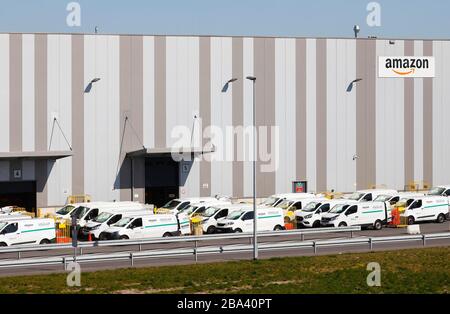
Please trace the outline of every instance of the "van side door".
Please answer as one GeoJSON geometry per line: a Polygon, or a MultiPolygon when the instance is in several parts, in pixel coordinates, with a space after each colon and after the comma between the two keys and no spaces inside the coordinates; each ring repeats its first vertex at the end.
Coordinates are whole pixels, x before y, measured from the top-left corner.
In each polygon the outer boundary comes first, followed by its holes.
{"type": "Polygon", "coordinates": [[[410,205],[409,210],[410,211],[409,215],[412,215],[416,221],[418,221],[422,220],[421,216],[423,216],[422,210],[423,212],[422,205],[422,200],[418,199],[420,200],[416,200],[410,205]]]}
{"type": "MultiPolygon", "coordinates": [[[[250,232],[253,230],[253,226],[254,212],[252,211],[245,213],[242,218],[243,224],[244,229],[243,232],[250,232]]],[[[258,230],[260,229],[258,226],[258,230]]]]}
{"type": "Polygon", "coordinates": [[[143,231],[143,223],[142,218],[137,218],[133,220],[128,227],[129,230],[130,228],[132,232],[131,233],[133,238],[141,238],[144,236],[143,231]]]}
{"type": "Polygon", "coordinates": [[[352,205],[346,210],[345,215],[347,218],[347,225],[349,226],[353,225],[358,224],[359,220],[358,210],[358,206],[356,205],[352,205]]]}

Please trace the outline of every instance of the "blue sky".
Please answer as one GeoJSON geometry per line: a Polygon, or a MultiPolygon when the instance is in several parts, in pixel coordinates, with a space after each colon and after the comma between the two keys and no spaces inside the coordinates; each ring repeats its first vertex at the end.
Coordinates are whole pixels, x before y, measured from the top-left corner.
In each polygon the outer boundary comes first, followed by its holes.
{"type": "Polygon", "coordinates": [[[352,28],[355,23],[361,25],[361,37],[373,36],[393,38],[449,38],[450,28],[450,0],[381,0],[377,1],[381,6],[381,27],[369,27],[366,22],[367,13],[366,6],[371,0],[227,0],[79,0],[81,7],[81,27],[68,27],[66,23],[66,6],[71,0],[0,0],[0,32],[54,32],[89,33],[94,31],[94,27],[98,25],[100,33],[212,35],[256,35],[314,37],[348,37],[353,36],[352,28]]]}

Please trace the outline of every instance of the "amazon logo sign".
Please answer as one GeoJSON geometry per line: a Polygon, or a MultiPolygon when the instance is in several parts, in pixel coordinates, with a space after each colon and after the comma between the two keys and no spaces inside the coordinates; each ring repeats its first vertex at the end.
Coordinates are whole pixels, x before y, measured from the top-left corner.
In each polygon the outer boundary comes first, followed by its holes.
{"type": "Polygon", "coordinates": [[[434,57],[403,56],[399,57],[379,57],[378,64],[378,73],[380,78],[418,78],[435,77],[435,62],[434,57]]]}

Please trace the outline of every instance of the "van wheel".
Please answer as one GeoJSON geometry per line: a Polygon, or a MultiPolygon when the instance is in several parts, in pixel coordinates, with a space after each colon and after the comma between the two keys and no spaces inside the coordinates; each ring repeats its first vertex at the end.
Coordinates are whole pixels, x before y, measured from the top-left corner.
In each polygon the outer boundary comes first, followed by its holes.
{"type": "Polygon", "coordinates": [[[170,237],[173,235],[171,233],[167,232],[163,234],[164,239],[165,238],[170,237]]]}
{"type": "Polygon", "coordinates": [[[211,234],[215,233],[216,229],[214,226],[209,226],[211,227],[208,227],[206,232],[207,234],[211,234]]]}
{"type": "Polygon", "coordinates": [[[443,223],[445,220],[445,216],[443,214],[439,214],[436,221],[438,222],[436,223],[443,223]]]}
{"type": "Polygon", "coordinates": [[[40,241],[40,245],[46,245],[51,243],[51,241],[47,239],[44,239],[40,241]]]}
{"type": "Polygon", "coordinates": [[[380,220],[377,220],[374,224],[374,229],[377,230],[381,230],[382,228],[382,224],[380,220]]]}
{"type": "Polygon", "coordinates": [[[314,228],[318,228],[322,225],[320,225],[320,221],[315,221],[312,226],[314,228]]]}
{"type": "Polygon", "coordinates": [[[120,240],[127,240],[130,238],[128,236],[124,235],[123,234],[120,238],[120,240]]]}
{"type": "Polygon", "coordinates": [[[234,230],[234,233],[242,233],[242,230],[239,228],[238,228],[234,230]]]}
{"type": "Polygon", "coordinates": [[[4,242],[0,242],[0,247],[5,247],[8,245],[4,242]]]}
{"type": "Polygon", "coordinates": [[[408,225],[413,225],[415,222],[415,220],[413,216],[409,216],[408,219],[408,225]]]}
{"type": "Polygon", "coordinates": [[[338,227],[347,227],[347,224],[344,222],[340,222],[342,223],[339,223],[338,227]]]}
{"type": "Polygon", "coordinates": [[[279,225],[278,225],[274,227],[274,231],[280,231],[284,229],[279,225]]]}

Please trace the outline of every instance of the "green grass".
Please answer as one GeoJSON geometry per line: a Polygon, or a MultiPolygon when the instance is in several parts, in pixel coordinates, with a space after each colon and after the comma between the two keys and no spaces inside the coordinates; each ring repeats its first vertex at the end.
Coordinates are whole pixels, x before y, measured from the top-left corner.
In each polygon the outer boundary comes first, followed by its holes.
{"type": "Polygon", "coordinates": [[[277,258],[267,260],[230,262],[192,265],[126,269],[81,273],[81,287],[70,288],[66,284],[66,274],[12,277],[0,278],[0,293],[352,293],[450,293],[450,247],[385,252],[311,257],[277,258]],[[366,269],[369,262],[378,262],[381,266],[381,287],[367,287],[366,278],[369,273],[366,269]]]}

